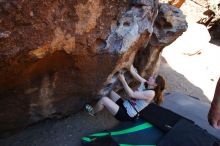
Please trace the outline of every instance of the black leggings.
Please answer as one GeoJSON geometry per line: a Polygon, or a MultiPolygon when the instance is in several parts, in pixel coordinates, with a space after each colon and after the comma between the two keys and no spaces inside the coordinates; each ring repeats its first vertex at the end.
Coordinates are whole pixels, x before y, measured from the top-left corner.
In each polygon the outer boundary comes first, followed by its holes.
{"type": "Polygon", "coordinates": [[[117,113],[116,113],[114,117],[118,120],[121,121],[133,121],[134,120],[134,116],[133,118],[129,116],[126,109],[123,104],[123,100],[121,98],[117,100],[116,103],[119,107],[119,109],[117,113]]]}

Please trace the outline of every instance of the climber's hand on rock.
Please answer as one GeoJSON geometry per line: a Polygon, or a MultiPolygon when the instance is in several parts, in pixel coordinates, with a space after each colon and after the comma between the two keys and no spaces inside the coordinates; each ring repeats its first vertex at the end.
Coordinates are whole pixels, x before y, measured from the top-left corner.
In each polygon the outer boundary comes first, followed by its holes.
{"type": "Polygon", "coordinates": [[[118,79],[121,81],[125,81],[125,79],[124,74],[120,73],[119,72],[118,79]]]}

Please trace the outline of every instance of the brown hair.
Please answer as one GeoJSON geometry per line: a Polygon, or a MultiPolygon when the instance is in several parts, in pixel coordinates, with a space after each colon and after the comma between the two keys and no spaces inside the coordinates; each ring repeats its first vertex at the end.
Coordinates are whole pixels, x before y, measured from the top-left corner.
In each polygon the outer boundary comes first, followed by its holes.
{"type": "Polygon", "coordinates": [[[166,84],[165,80],[162,76],[158,75],[155,80],[155,82],[157,85],[154,90],[155,91],[155,95],[154,99],[153,99],[155,103],[159,105],[160,104],[161,104],[164,98],[163,96],[163,92],[165,88],[166,84]]]}
{"type": "Polygon", "coordinates": [[[163,92],[165,88],[166,84],[165,80],[162,76],[158,75],[155,82],[156,82],[157,86],[155,88],[155,95],[154,99],[155,103],[159,105],[160,104],[161,104],[164,98],[163,96],[163,92]]]}

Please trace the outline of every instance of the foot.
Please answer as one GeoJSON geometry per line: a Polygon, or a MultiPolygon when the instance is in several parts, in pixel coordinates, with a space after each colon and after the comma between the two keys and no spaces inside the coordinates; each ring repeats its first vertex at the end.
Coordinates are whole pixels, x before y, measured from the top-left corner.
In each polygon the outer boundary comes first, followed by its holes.
{"type": "Polygon", "coordinates": [[[94,109],[91,105],[87,104],[85,106],[85,111],[88,112],[91,116],[95,116],[95,114],[94,109]]]}

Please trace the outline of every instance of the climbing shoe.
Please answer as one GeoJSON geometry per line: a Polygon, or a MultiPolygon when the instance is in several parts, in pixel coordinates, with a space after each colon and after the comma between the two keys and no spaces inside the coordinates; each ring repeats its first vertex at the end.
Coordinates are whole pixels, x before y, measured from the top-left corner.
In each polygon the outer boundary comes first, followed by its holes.
{"type": "Polygon", "coordinates": [[[86,104],[85,107],[85,111],[89,113],[91,116],[95,116],[95,114],[94,110],[92,106],[88,104],[86,104]]]}

